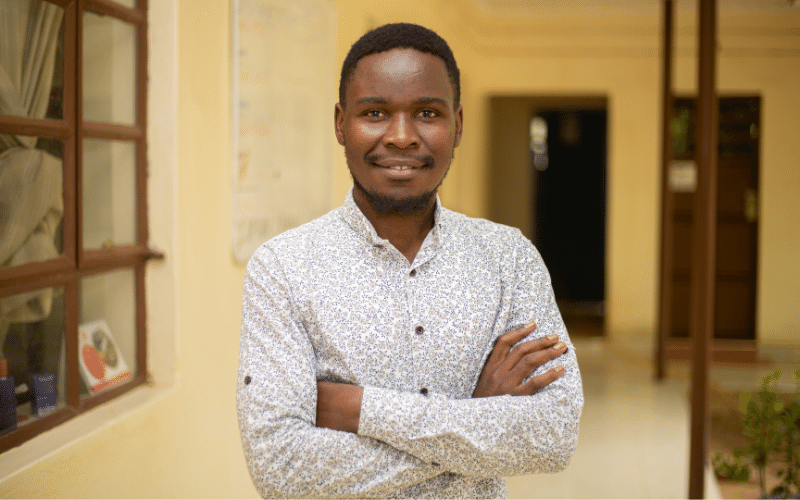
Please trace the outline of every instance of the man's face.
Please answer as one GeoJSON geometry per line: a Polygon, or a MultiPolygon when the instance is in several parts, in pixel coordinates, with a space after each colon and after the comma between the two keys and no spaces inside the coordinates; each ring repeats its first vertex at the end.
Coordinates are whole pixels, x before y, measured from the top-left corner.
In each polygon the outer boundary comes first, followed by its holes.
{"type": "Polygon", "coordinates": [[[335,125],[338,142],[344,146],[347,162],[355,183],[354,198],[359,205],[370,204],[376,212],[412,213],[427,207],[449,168],[455,147],[459,144],[462,130],[462,109],[453,107],[454,91],[444,63],[439,57],[412,49],[394,49],[389,51],[368,55],[360,59],[346,89],[346,108],[337,103],[335,113],[335,125]]]}

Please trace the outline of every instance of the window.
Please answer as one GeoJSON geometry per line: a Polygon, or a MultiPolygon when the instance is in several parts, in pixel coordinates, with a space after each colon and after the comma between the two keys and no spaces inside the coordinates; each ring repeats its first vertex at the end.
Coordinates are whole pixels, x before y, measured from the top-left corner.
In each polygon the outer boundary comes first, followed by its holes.
{"type": "Polygon", "coordinates": [[[0,128],[0,360],[0,377],[6,364],[7,374],[0,384],[0,453],[145,382],[147,374],[144,285],[146,260],[159,256],[148,248],[146,201],[146,75],[147,47],[146,0],[2,0],[0,8],[0,128]]]}

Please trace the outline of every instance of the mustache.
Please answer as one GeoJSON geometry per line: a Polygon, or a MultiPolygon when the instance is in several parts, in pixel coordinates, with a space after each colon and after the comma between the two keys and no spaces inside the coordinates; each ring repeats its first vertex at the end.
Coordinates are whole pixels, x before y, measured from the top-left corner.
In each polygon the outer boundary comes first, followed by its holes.
{"type": "Polygon", "coordinates": [[[435,165],[435,158],[431,155],[414,155],[410,154],[388,155],[374,153],[365,155],[365,163],[374,165],[381,161],[384,161],[388,159],[401,160],[410,160],[424,164],[422,168],[433,168],[435,165]]]}

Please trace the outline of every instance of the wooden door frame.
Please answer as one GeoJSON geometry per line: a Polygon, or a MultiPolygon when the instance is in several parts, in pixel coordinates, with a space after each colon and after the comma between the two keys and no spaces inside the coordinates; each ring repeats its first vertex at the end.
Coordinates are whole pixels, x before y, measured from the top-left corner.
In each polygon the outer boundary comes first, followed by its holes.
{"type": "MultiPolygon", "coordinates": [[[[669,155],[669,161],[664,161],[663,183],[662,196],[669,197],[662,205],[661,228],[662,240],[661,244],[660,289],[658,334],[663,341],[663,361],[672,360],[692,360],[691,338],[672,338],[673,302],[671,298],[673,289],[674,257],[673,251],[675,242],[673,237],[663,238],[668,233],[671,237],[674,212],[674,203],[672,199],[672,192],[668,185],[668,171],[671,160],[671,144],[664,140],[665,155],[669,155]]],[[[754,332],[756,338],[743,340],[725,339],[713,339],[711,346],[711,358],[712,362],[731,363],[753,363],[758,360],[757,337],[757,309],[754,313],[754,332]]],[[[753,286],[753,300],[757,305],[758,259],[758,230],[757,233],[755,263],[754,269],[756,274],[753,286]]],[[[674,114],[674,102],[679,99],[697,99],[697,96],[682,94],[669,97],[669,113],[670,119],[674,114]]],[[[724,94],[717,96],[718,104],[724,99],[735,98],[756,98],[762,100],[761,95],[724,94]]],[[[761,161],[759,157],[756,167],[760,178],[761,161]]],[[[668,129],[665,134],[670,134],[668,129]]]]}

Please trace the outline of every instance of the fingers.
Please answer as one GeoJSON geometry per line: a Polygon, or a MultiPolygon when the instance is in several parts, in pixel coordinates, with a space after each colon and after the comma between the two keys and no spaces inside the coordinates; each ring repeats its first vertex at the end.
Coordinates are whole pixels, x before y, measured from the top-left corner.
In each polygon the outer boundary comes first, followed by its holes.
{"type": "MultiPolygon", "coordinates": [[[[532,347],[528,346],[524,355],[519,356],[515,356],[516,362],[509,371],[511,376],[515,377],[520,383],[534,372],[538,368],[547,362],[557,357],[566,352],[567,348],[566,344],[562,342],[547,346],[547,343],[539,342],[540,338],[533,341],[527,342],[524,344],[537,343],[532,347]]],[[[519,350],[523,353],[523,348],[519,350]]]]}
{"type": "Polygon", "coordinates": [[[523,326],[500,336],[497,340],[483,369],[472,397],[483,397],[506,394],[519,395],[529,395],[533,394],[563,374],[563,367],[558,367],[529,379],[536,369],[567,351],[566,343],[560,342],[557,334],[521,342],[536,329],[535,323],[531,322],[523,326]]]}
{"type": "Polygon", "coordinates": [[[535,322],[531,322],[521,327],[501,335],[496,341],[494,348],[487,361],[487,365],[496,366],[506,359],[512,347],[522,340],[535,330],[536,326],[535,322]]]}
{"type": "Polygon", "coordinates": [[[546,337],[537,338],[520,344],[514,347],[507,359],[508,366],[509,370],[520,362],[523,358],[528,357],[528,360],[531,361],[538,358],[529,355],[544,351],[559,344],[559,350],[563,350],[561,344],[557,335],[553,334],[546,337]]]}
{"type": "Polygon", "coordinates": [[[519,395],[533,395],[541,389],[560,377],[564,374],[564,367],[560,365],[552,369],[551,369],[544,373],[534,377],[521,386],[521,390],[519,395]]]}

